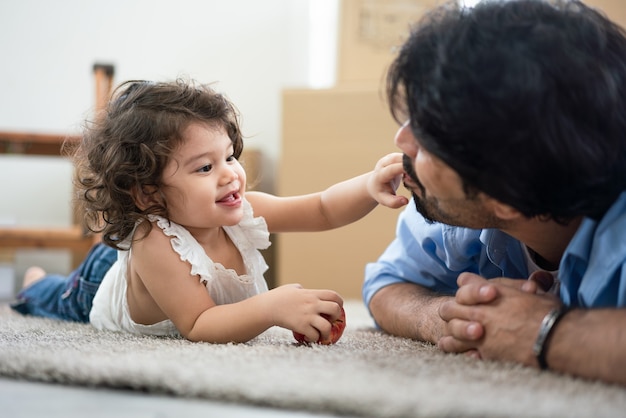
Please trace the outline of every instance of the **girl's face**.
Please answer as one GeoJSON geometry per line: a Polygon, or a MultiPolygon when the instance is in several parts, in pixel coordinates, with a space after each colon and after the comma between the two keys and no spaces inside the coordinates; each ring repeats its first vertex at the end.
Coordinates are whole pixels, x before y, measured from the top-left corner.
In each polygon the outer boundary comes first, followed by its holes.
{"type": "Polygon", "coordinates": [[[170,220],[185,227],[192,233],[197,229],[204,229],[236,225],[243,217],[243,199],[246,183],[245,171],[233,155],[232,141],[227,135],[223,128],[199,123],[191,123],[183,133],[183,142],[173,154],[165,168],[162,177],[164,186],[162,192],[166,201],[170,220]]]}

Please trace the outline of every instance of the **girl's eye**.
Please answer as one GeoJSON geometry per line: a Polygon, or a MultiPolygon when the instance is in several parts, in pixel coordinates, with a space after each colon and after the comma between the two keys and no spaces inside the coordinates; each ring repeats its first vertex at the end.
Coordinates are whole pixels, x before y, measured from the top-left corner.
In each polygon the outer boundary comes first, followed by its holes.
{"type": "Polygon", "coordinates": [[[212,165],[208,164],[210,165],[205,165],[199,168],[198,171],[199,172],[210,172],[212,168],[212,165]]]}
{"type": "Polygon", "coordinates": [[[226,161],[228,162],[232,162],[236,160],[236,156],[235,158],[234,154],[230,155],[229,157],[227,157],[226,161]]]}

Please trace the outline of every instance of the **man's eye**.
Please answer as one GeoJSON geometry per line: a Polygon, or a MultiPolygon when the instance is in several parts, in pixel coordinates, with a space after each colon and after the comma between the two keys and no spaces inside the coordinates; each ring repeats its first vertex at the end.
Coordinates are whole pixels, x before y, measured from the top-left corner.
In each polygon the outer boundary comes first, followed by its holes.
{"type": "Polygon", "coordinates": [[[212,165],[208,164],[210,165],[205,165],[199,168],[198,171],[199,172],[210,172],[212,168],[212,165]]]}

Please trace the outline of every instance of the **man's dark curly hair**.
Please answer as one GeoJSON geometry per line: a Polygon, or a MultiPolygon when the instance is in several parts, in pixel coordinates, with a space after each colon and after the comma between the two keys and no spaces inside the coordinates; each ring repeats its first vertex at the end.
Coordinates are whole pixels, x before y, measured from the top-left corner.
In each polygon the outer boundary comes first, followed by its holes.
{"type": "Polygon", "coordinates": [[[172,82],[128,81],[118,87],[103,113],[87,124],[82,140],[75,150],[74,157],[76,168],[75,182],[78,190],[78,198],[85,210],[87,227],[94,232],[102,232],[102,238],[105,243],[117,249],[127,249],[120,245],[132,232],[139,221],[147,219],[148,213],[168,217],[166,202],[141,210],[136,204],[132,194],[138,191],[158,194],[162,184],[162,173],[172,154],[182,142],[182,133],[191,123],[198,122],[215,128],[224,129],[234,145],[234,155],[237,159],[242,152],[243,142],[237,110],[227,98],[206,85],[180,79],[172,82]]]}
{"type": "Polygon", "coordinates": [[[387,76],[387,93],[392,114],[399,123],[409,118],[412,131],[423,147],[443,161],[460,175],[466,191],[481,191],[515,208],[528,217],[541,216],[563,222],[578,216],[601,217],[626,187],[626,38],[624,30],[597,11],[578,1],[511,0],[507,1],[483,1],[473,8],[465,8],[449,3],[428,14],[414,29],[393,63],[387,76]]]}

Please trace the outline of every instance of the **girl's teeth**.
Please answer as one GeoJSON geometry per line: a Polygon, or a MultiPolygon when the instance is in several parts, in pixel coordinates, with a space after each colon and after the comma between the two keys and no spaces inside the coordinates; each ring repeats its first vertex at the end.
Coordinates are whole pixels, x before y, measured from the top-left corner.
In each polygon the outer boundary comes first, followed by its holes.
{"type": "Polygon", "coordinates": [[[236,195],[233,194],[229,195],[220,200],[222,202],[227,202],[235,200],[235,196],[236,195]]]}

